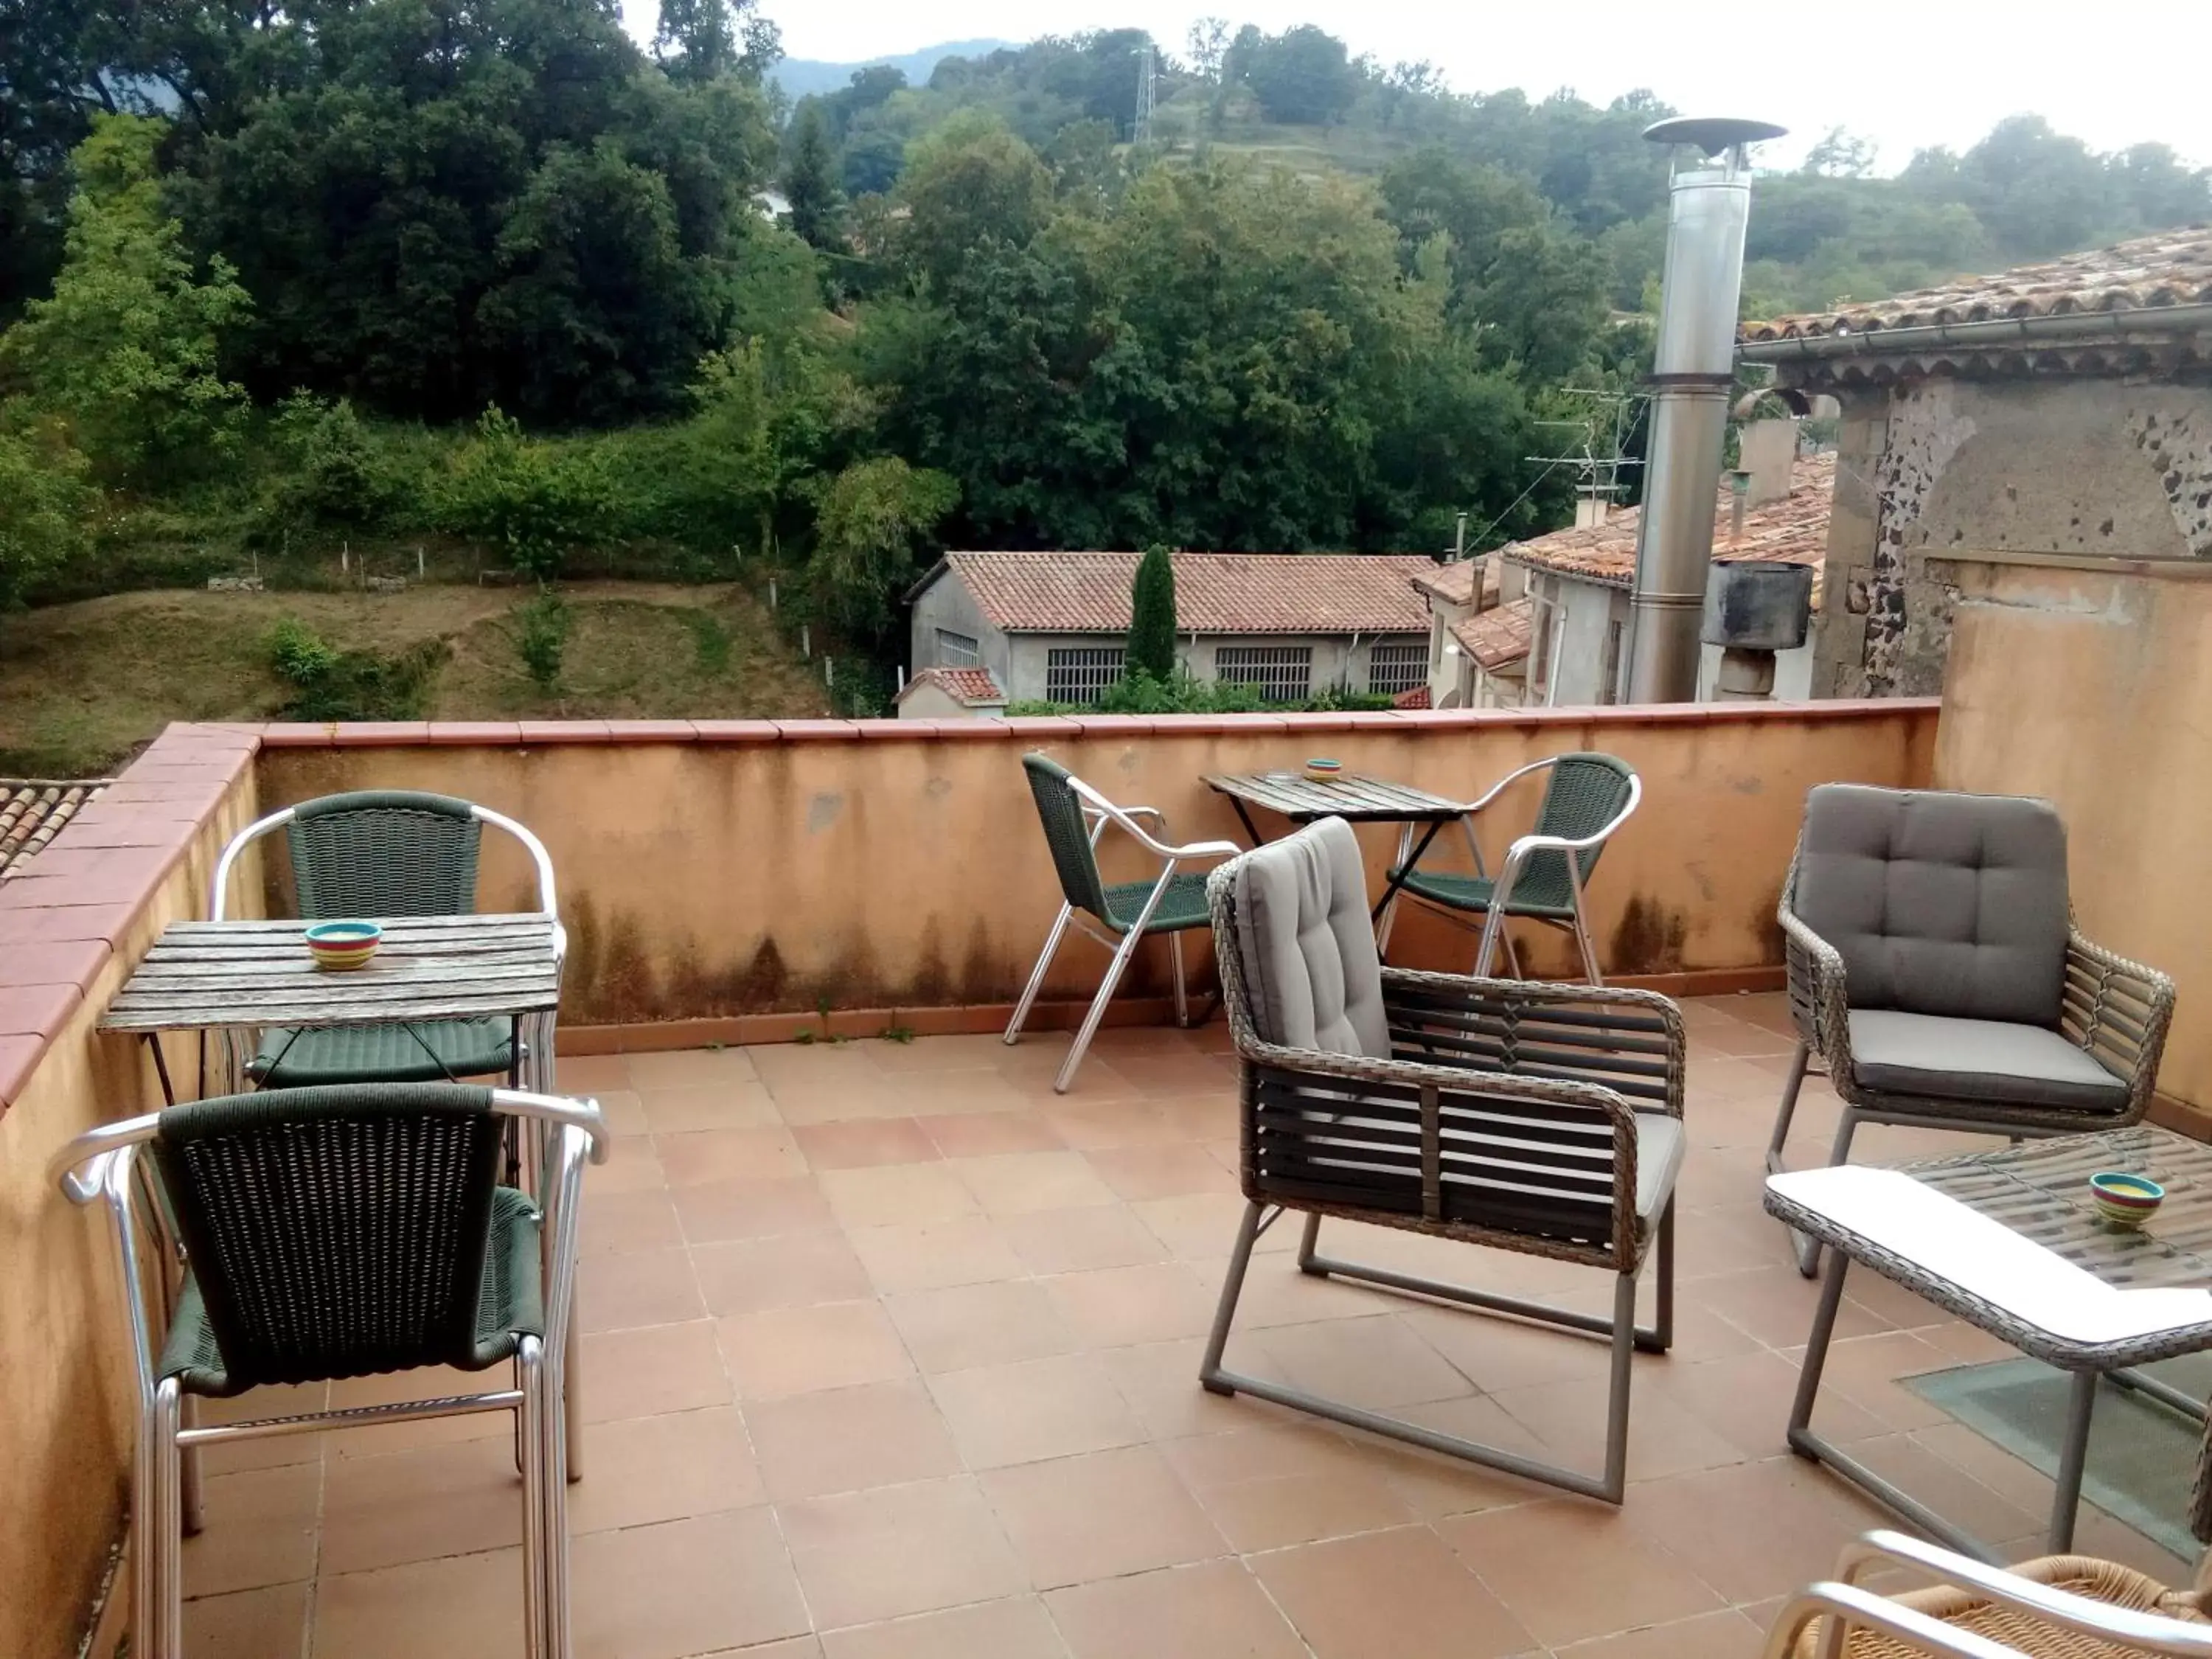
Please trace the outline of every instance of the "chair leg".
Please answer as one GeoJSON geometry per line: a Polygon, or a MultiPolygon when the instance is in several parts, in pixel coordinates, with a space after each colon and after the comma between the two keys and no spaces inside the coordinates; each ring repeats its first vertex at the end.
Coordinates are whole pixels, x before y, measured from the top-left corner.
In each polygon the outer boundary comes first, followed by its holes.
{"type": "Polygon", "coordinates": [[[183,1659],[181,1626],[181,1472],[177,1437],[180,1423],[180,1390],[175,1379],[167,1379],[157,1386],[153,1414],[155,1436],[155,1547],[157,1558],[158,1604],[148,1650],[153,1659],[183,1659]]]}
{"type": "Polygon", "coordinates": [[[1327,1277],[1326,1270],[1315,1266],[1319,1230],[1322,1218],[1318,1212],[1308,1212],[1295,1259],[1301,1272],[1310,1276],[1327,1277]]]}
{"type": "Polygon", "coordinates": [[[546,1615],[547,1558],[546,1534],[547,1367],[538,1338],[522,1337],[516,1353],[516,1372],[522,1398],[520,1413],[523,1458],[523,1550],[526,1652],[533,1659],[546,1659],[550,1653],[546,1615]]]}
{"type": "MultiPolygon", "coordinates": [[[[544,1413],[544,1542],[546,1553],[545,1591],[547,1646],[553,1659],[568,1659],[572,1645],[568,1583],[568,1540],[565,1492],[569,1480],[575,1478],[571,1454],[573,1442],[555,1413],[544,1413]]],[[[571,1382],[565,1358],[556,1354],[546,1356],[548,1399],[563,1398],[571,1382]]],[[[569,1328],[573,1333],[575,1322],[572,1313],[569,1328]]]]}
{"type": "Polygon", "coordinates": [[[1601,1491],[1595,1494],[1617,1505],[1625,1497],[1633,1354],[1637,1345],[1636,1300],[1637,1274],[1632,1271],[1617,1274],[1612,1333],[1607,1404],[1607,1449],[1601,1491]]]}
{"type": "Polygon", "coordinates": [[[1007,1045],[1014,1044],[1042,986],[1048,969],[1067,930],[1073,915],[1073,907],[1064,901],[1014,1012],[1003,1038],[1007,1045]]]}
{"type": "Polygon", "coordinates": [[[1264,1214],[1264,1206],[1255,1200],[1248,1200],[1226,1273],[1200,1369],[1200,1385],[1210,1392],[1228,1397],[1237,1391],[1221,1364],[1243,1285],[1264,1214]]]}
{"type": "Polygon", "coordinates": [[[1517,952],[1517,946],[1508,923],[1500,927],[1510,974],[1516,980],[1527,977],[1517,952]]]}
{"type": "Polygon", "coordinates": [[[159,1425],[155,1397],[143,1395],[135,1443],[131,1477],[130,1541],[132,1580],[131,1643],[149,1659],[160,1659],[159,1636],[162,1589],[160,1538],[159,1425]]]}
{"type": "Polygon", "coordinates": [[[1766,1154],[1766,1166],[1769,1173],[1780,1173],[1784,1168],[1784,1153],[1810,1056],[1810,1045],[1802,1040],[1796,1043],[1784,1082],[1777,1115],[1766,1154]]]}
{"type": "Polygon", "coordinates": [[[1658,1352],[1671,1351],[1674,1319],[1676,1200],[1671,1194],[1661,1219],[1657,1239],[1655,1333],[1658,1352]]]}
{"type": "MultiPolygon", "coordinates": [[[[1486,913],[1473,971],[1475,977],[1490,977],[1499,939],[1505,928],[1505,919],[1493,904],[1486,913]]],[[[1508,935],[1504,941],[1510,957],[1512,951],[1511,940],[1508,935]]]]}
{"type": "Polygon", "coordinates": [[[584,1470],[583,1437],[584,1433],[582,1367],[580,1360],[580,1329],[575,1310],[571,1306],[559,1367],[557,1426],[563,1453],[564,1482],[581,1480],[584,1470]]]}
{"type": "Polygon", "coordinates": [[[1181,931],[1175,931],[1168,935],[1172,965],[1176,1018],[1179,1028],[1188,1029],[1189,1023],[1188,1010],[1185,964],[1181,931]]]}
{"type": "Polygon", "coordinates": [[[1054,1081],[1054,1092],[1066,1094],[1124,972],[1141,941],[1142,935],[1133,928],[1127,933],[1110,960],[1103,981],[1070,1050],[1054,1081]]]}
{"type": "MultiPolygon", "coordinates": [[[[1827,1164],[1832,1167],[1847,1163],[1851,1145],[1859,1120],[1856,1111],[1847,1104],[1843,1111],[1827,1164]]],[[[1798,1266],[1802,1275],[1809,1279],[1818,1276],[1822,1247],[1817,1239],[1807,1237],[1799,1239],[1798,1266]]]]}
{"type": "MultiPolygon", "coordinates": [[[[179,1449],[179,1503],[181,1531],[187,1536],[198,1535],[204,1528],[204,1504],[200,1449],[194,1447],[179,1449]]],[[[180,1425],[189,1426],[198,1419],[198,1404],[195,1397],[185,1397],[180,1403],[180,1425]]]]}
{"type": "Polygon", "coordinates": [[[1575,913],[1573,930],[1579,945],[1588,984],[1593,987],[1602,987],[1603,981],[1595,952],[1578,906],[1575,913]]]}

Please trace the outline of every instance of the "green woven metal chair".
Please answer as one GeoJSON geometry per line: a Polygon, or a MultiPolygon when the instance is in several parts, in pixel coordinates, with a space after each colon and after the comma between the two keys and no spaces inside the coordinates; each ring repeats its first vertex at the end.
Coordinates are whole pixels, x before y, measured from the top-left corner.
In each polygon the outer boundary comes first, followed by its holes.
{"type": "MultiPolygon", "coordinates": [[[[354,792],[313,799],[264,817],[242,831],[223,851],[214,881],[210,915],[222,919],[232,871],[243,851],[259,836],[284,829],[290,854],[296,912],[304,920],[460,915],[474,909],[481,830],[488,823],[520,840],[537,869],[539,910],[558,915],[550,859],[538,839],[518,822],[471,803],[429,793],[354,792]]],[[[428,1082],[491,1075],[519,1082],[524,1054],[514,1020],[472,1018],[341,1028],[269,1030],[244,1067],[246,1076],[264,1087],[301,1087],[369,1080],[428,1082]]]]}
{"type": "Polygon", "coordinates": [[[197,1527],[196,1449],[209,1443],[494,1410],[516,1412],[523,1478],[525,1601],[531,1654],[568,1656],[562,1354],[572,1306],[582,1164],[605,1133],[596,1103],[456,1084],[367,1084],[216,1097],[91,1130],[61,1151],[52,1173],[77,1203],[106,1202],[118,1250],[137,1386],[139,1421],[132,1474],[133,1654],[146,1659],[182,1659],[179,1535],[197,1527]],[[264,1385],[315,1382],[441,1365],[477,1374],[513,1364],[514,1385],[442,1398],[203,1425],[190,1421],[188,1399],[236,1396],[264,1385]],[[499,1185],[508,1123],[529,1124],[540,1137],[535,1192],[499,1185]]]}
{"type": "MultiPolygon", "coordinates": [[[[1476,868],[1472,875],[1416,869],[1404,876],[1401,896],[1419,901],[1455,921],[1479,915],[1483,920],[1474,973],[1488,977],[1501,939],[1516,976],[1522,969],[1506,922],[1510,917],[1530,920],[1568,932],[1577,942],[1589,984],[1604,982],[1583,914],[1583,890],[1609,838],[1635,811],[1640,799],[1640,779],[1623,761],[1602,753],[1573,752],[1534,763],[1514,771],[1466,808],[1462,826],[1476,868]],[[1489,876],[1475,832],[1475,817],[1513,783],[1540,772],[1550,773],[1534,832],[1513,841],[1498,878],[1489,876]]],[[[1395,898],[1382,923],[1378,943],[1385,953],[1398,902],[1395,898]]],[[[1393,881],[1401,878],[1409,844],[1401,837],[1399,865],[1390,872],[1393,881]]]]}
{"type": "Polygon", "coordinates": [[[1203,872],[1178,872],[1179,863],[1235,857],[1241,849],[1224,841],[1174,846],[1148,833],[1139,820],[1150,820],[1166,836],[1166,819],[1156,808],[1118,806],[1041,753],[1030,753],[1022,759],[1063,893],[1062,904],[1004,1036],[1013,1045],[1041,990],[1050,964],[1071,925],[1107,947],[1114,956],[1054,1083],[1055,1092],[1066,1093],[1138,944],[1146,937],[1164,933],[1170,939],[1177,1023],[1188,1023],[1181,935],[1209,926],[1203,872]],[[1110,822],[1164,862],[1154,880],[1109,885],[1099,872],[1095,848],[1110,822]]]}

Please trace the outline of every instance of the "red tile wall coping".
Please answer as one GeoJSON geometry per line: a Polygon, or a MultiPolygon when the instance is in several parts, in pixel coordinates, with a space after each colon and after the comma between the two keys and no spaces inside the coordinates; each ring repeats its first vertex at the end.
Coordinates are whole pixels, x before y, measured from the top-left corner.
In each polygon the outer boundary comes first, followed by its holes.
{"type": "Polygon", "coordinates": [[[741,744],[953,739],[1034,743],[1089,737],[1426,731],[1863,719],[1869,715],[1929,713],[1940,708],[1940,699],[1893,698],[1761,703],[1714,703],[1458,710],[1390,710],[1203,715],[1072,715],[939,720],[864,720],[565,721],[294,724],[221,728],[226,732],[251,732],[267,747],[524,746],[580,744],[741,744]]]}

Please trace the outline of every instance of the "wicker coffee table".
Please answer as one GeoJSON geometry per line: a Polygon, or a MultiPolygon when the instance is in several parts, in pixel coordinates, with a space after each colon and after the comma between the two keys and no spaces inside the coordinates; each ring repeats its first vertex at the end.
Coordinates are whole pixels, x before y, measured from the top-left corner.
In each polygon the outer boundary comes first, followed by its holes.
{"type": "MultiPolygon", "coordinates": [[[[1765,1209],[1792,1228],[1832,1247],[1788,1431],[1791,1449],[1824,1464],[1938,1540],[1990,1561],[1995,1554],[1808,1426],[1848,1271],[1854,1262],[1869,1267],[2028,1355],[2074,1376],[2050,1524],[2049,1549],[2070,1551],[2089,1429],[2100,1378],[2152,1362],[2212,1348],[2212,1147],[2154,1127],[2142,1126],[1886,1169],[1841,1166],[1774,1175],[1767,1180],[1765,1209]],[[2091,1174],[2109,1169],[2148,1175],[2166,1188],[2165,1204],[2139,1231],[2115,1229],[2096,1212],[2087,1184],[2091,1174]]],[[[2143,1377],[2121,1379],[2201,1417],[2203,1407],[2143,1377]]]]}

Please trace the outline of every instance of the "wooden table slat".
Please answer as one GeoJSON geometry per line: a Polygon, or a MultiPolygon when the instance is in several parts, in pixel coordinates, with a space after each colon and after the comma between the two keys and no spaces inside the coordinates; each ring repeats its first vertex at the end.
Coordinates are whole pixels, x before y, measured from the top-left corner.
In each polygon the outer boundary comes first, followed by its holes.
{"type": "Polygon", "coordinates": [[[1436,822],[1460,816],[1463,805],[1407,786],[1354,774],[1324,781],[1307,778],[1301,773],[1209,775],[1202,780],[1210,788],[1300,822],[1332,815],[1364,820],[1436,822]]]}

